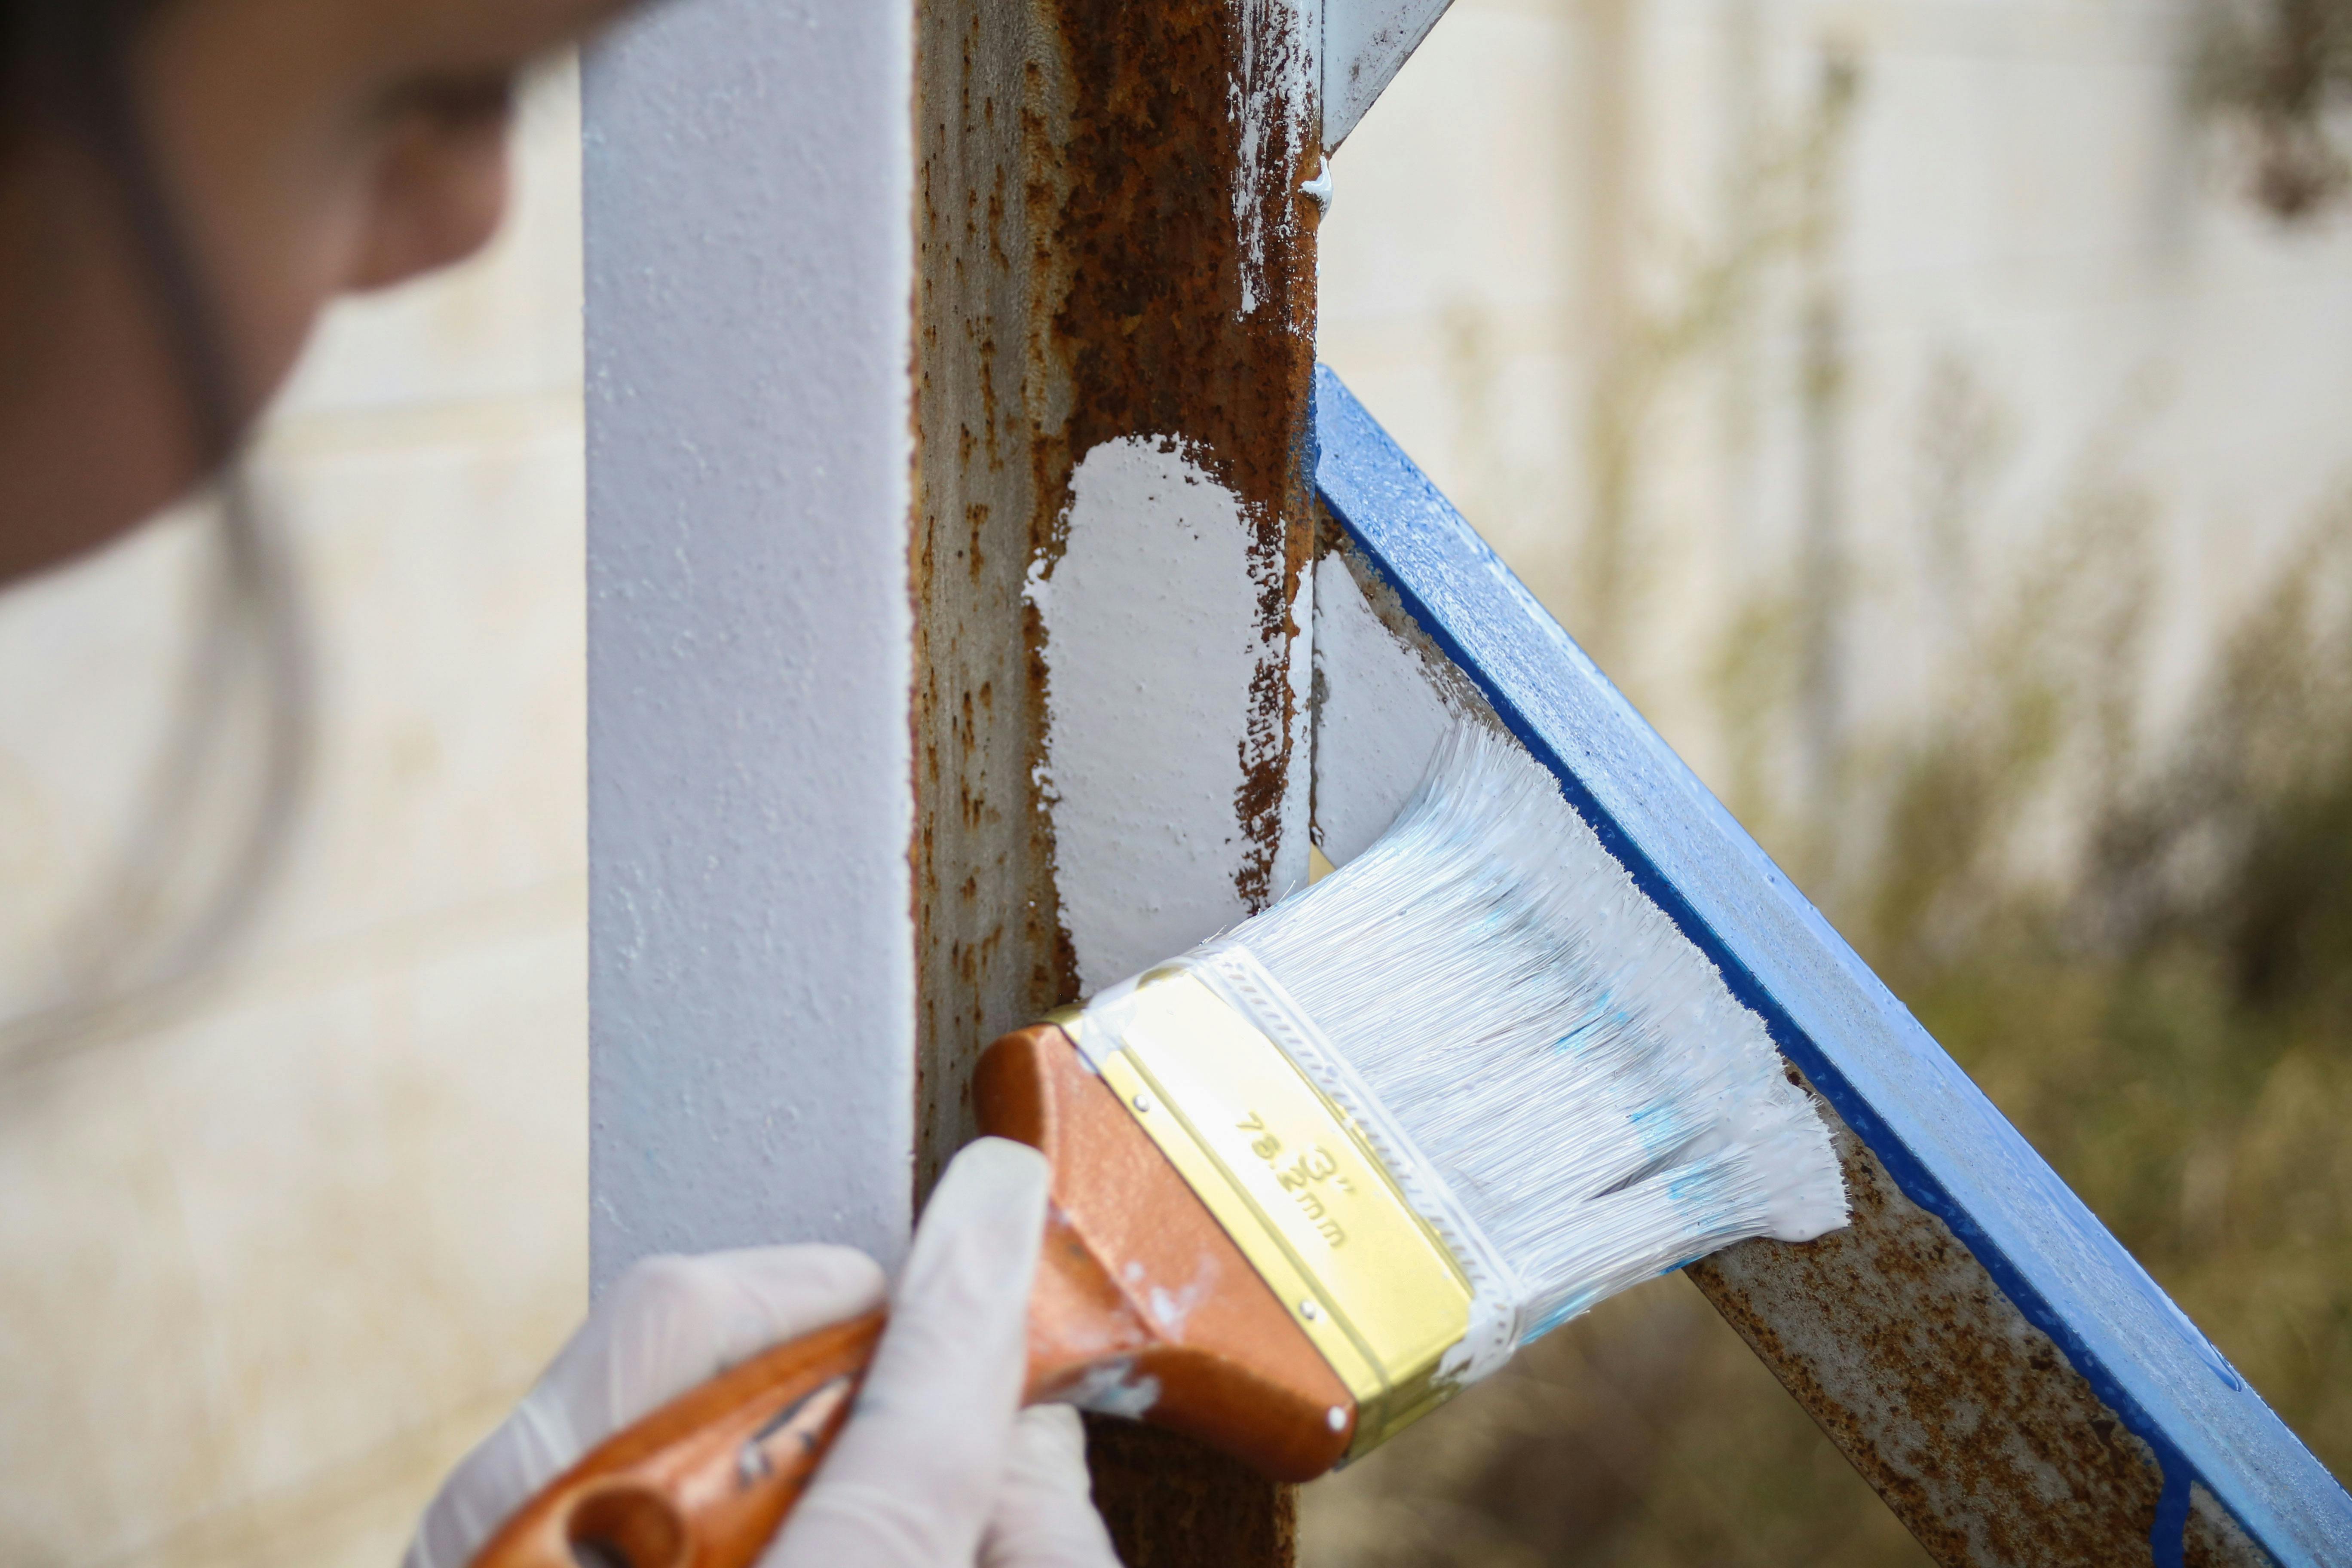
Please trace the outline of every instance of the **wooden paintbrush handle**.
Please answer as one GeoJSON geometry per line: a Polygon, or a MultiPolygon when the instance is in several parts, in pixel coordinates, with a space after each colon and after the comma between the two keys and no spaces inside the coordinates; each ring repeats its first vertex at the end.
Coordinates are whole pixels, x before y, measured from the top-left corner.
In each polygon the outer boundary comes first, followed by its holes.
{"type": "Polygon", "coordinates": [[[772,1348],[682,1394],[604,1442],[532,1499],[476,1556],[473,1568],[750,1568],[778,1531],[847,1416],[885,1321],[878,1310],[772,1348]]]}
{"type": "MultiPolygon", "coordinates": [[[[1327,1471],[1351,1445],[1356,1410],[1347,1387],[1210,1213],[1058,1027],[1040,1025],[1002,1038],[981,1061],[974,1089],[983,1128],[1039,1148],[1055,1165],[1055,1187],[1029,1311],[1027,1403],[1090,1390],[1111,1400],[1141,1398],[1135,1414],[1213,1443],[1278,1479],[1305,1479],[1327,1471]]],[[[685,1394],[602,1444],[530,1501],[474,1558],[474,1568],[750,1568],[783,1522],[845,1419],[884,1325],[879,1310],[770,1350],[685,1394]]]]}

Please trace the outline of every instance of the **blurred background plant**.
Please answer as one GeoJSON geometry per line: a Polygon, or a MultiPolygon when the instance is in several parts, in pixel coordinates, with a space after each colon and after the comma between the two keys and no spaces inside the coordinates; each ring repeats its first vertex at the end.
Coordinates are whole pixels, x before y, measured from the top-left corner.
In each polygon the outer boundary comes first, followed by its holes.
{"type": "MultiPolygon", "coordinates": [[[[2352,11],[2332,0],[2278,0],[2172,16],[2044,5],[2014,29],[1929,26],[1900,1],[1826,16],[1737,5],[1699,16],[1658,0],[1464,4],[1398,84],[1397,121],[1435,124],[1441,98],[1460,116],[1429,165],[1504,163],[1517,177],[1458,195],[1394,175],[1377,120],[1341,157],[1327,241],[1324,352],[1936,1036],[2332,1468],[2352,1470],[2352,447],[2234,364],[2223,338],[2264,332],[2239,289],[2346,255],[2332,223],[2352,11]],[[1505,51],[1525,59],[1526,93],[1487,115],[1463,107],[1505,51]],[[1462,258],[1404,255],[1401,228],[1448,216],[1462,258]],[[1525,244],[1529,186],[1543,191],[1558,231],[1525,244]],[[2277,441],[2230,426],[2231,397],[2258,403],[2277,441]],[[1527,149],[1547,112],[1559,152],[1527,149]],[[2064,85],[2021,86],[2027,58],[2064,85]]],[[[1555,1335],[1444,1417],[1305,1494],[1312,1568],[1926,1562],[1923,1552],[1690,1287],[1677,1279],[1644,1287],[1555,1335]]],[[[2304,291],[2305,339],[2264,338],[2274,379],[2338,340],[2339,306],[2304,291]]]]}
{"type": "MultiPolygon", "coordinates": [[[[2230,636],[2183,733],[2150,756],[2134,753],[2118,682],[2143,617],[2145,532],[2127,497],[2089,498],[1962,663],[1989,675],[1900,742],[1843,757],[1838,798],[1739,802],[1788,866],[1813,865],[1833,919],[1928,1027],[2332,1468],[2352,1467],[2352,504],[2319,515],[2230,636]],[[2050,869],[2034,840],[2057,795],[2088,779],[2084,853],[2072,875],[2050,869]],[[1836,874],[1822,867],[1822,819],[1876,839],[1836,874]]],[[[1919,1563],[1922,1552],[1691,1289],[1662,1281],[1563,1331],[1450,1416],[1442,1439],[1406,1440],[1309,1494],[1311,1564],[1919,1563]]],[[[1798,712],[1803,667],[1786,641],[1747,637],[1724,671],[1742,721],[1798,712]]]]}
{"type": "Polygon", "coordinates": [[[2285,221],[2314,217],[2342,200],[2352,168],[2345,150],[2347,110],[2352,108],[2352,6],[2340,0],[2207,0],[2191,79],[2197,107],[2232,130],[2241,141],[2246,186],[2253,198],[2285,221]]]}

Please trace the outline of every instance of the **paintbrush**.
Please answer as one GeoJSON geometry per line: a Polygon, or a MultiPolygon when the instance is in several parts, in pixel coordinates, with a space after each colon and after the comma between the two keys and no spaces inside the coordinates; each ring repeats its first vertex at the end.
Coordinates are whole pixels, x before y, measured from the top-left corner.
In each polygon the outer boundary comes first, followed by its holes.
{"type": "MultiPolygon", "coordinates": [[[[1753,1014],[1604,848],[1549,774],[1509,742],[1466,723],[1444,741],[1420,789],[1381,839],[1341,868],[1206,944],[991,1047],[975,1082],[982,1128],[1037,1146],[1053,1163],[1053,1200],[1030,1311],[1028,1396],[1139,1418],[1194,1435],[1283,1479],[1307,1479],[1362,1453],[1506,1363],[1519,1347],[1615,1292],[1749,1237],[1804,1241],[1845,1223],[1843,1187],[1823,1124],[1753,1014]]],[[[479,1568],[568,1568],[583,1557],[634,1567],[750,1564],[777,1529],[845,1417],[882,1323],[878,1313],[767,1352],[688,1394],[595,1449],[524,1509],[477,1558],[479,1568]]]]}

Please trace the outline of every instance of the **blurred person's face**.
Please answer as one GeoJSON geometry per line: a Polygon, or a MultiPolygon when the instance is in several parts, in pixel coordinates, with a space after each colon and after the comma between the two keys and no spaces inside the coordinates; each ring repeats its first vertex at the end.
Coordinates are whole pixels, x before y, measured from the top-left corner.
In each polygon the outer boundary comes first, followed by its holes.
{"type": "MultiPolygon", "coordinates": [[[[495,232],[507,199],[506,139],[517,70],[620,8],[626,0],[158,0],[132,51],[131,85],[150,147],[221,319],[243,423],[283,381],[321,308],[339,294],[394,284],[471,254],[495,232]]],[[[195,421],[151,279],[130,239],[120,190],[69,132],[37,124],[0,146],[0,584],[101,543],[175,499],[204,476],[195,421]]]]}

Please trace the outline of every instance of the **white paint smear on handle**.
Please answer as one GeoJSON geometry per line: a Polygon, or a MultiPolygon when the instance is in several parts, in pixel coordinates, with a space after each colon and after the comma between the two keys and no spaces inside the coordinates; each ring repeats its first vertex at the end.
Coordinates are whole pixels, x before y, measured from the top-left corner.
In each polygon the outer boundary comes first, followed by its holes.
{"type": "Polygon", "coordinates": [[[1236,881],[1248,854],[1235,809],[1253,677],[1270,650],[1259,626],[1250,529],[1239,498],[1194,464],[1175,437],[1127,437],[1096,446],[1073,472],[1066,548],[1058,560],[1033,564],[1026,592],[1045,625],[1047,744],[1040,781],[1054,815],[1057,887],[1084,992],[1090,994],[1190,947],[1245,915],[1236,881]]]}

